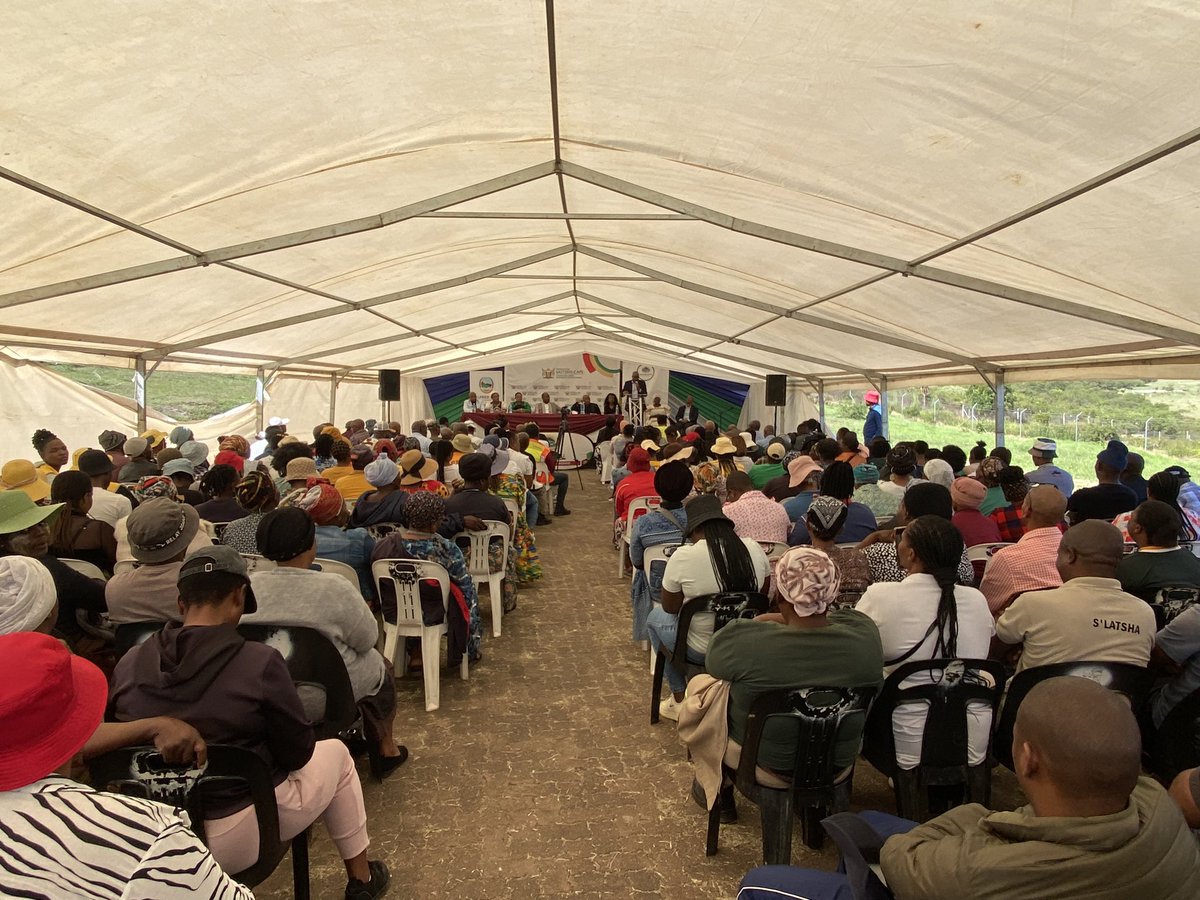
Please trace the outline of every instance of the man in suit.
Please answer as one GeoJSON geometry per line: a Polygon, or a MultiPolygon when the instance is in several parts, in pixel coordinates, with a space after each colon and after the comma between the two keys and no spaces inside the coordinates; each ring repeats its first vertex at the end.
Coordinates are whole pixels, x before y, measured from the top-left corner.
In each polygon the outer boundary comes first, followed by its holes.
{"type": "Polygon", "coordinates": [[[685,403],[678,408],[675,418],[676,422],[682,425],[693,425],[698,423],[699,410],[695,405],[693,396],[689,395],[686,399],[685,403]]]}
{"type": "Polygon", "coordinates": [[[549,392],[542,392],[540,401],[534,404],[533,412],[536,414],[556,414],[560,412],[560,408],[558,404],[551,401],[549,392]]]}
{"type": "Polygon", "coordinates": [[[647,385],[636,369],[631,378],[625,382],[622,388],[622,395],[645,398],[647,394],[647,385]]]}
{"type": "Polygon", "coordinates": [[[578,414],[600,415],[601,411],[599,405],[591,401],[590,395],[584,394],[581,399],[570,407],[571,412],[578,414]]]}

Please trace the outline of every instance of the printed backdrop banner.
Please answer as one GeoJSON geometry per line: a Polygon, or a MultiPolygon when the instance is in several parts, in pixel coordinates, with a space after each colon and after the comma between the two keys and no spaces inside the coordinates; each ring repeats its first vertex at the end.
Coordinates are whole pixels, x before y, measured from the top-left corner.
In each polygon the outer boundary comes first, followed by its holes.
{"type": "Polygon", "coordinates": [[[506,404],[511,402],[516,392],[521,392],[531,404],[537,402],[542,392],[549,392],[552,401],[561,405],[571,405],[585,393],[590,395],[593,402],[600,404],[607,393],[618,393],[620,388],[618,381],[620,363],[615,360],[601,359],[593,354],[582,354],[548,358],[538,361],[506,365],[504,373],[504,399],[506,404]]]}
{"type": "Polygon", "coordinates": [[[479,402],[486,405],[492,392],[498,392],[502,400],[506,400],[504,380],[504,371],[500,369],[493,369],[489,370],[472,370],[469,374],[469,391],[476,391],[479,402]]]}

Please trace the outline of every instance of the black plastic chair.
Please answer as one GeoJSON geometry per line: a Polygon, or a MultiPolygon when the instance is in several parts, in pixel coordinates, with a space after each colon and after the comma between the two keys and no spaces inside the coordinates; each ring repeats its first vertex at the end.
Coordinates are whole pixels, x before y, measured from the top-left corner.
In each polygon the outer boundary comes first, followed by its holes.
{"type": "Polygon", "coordinates": [[[114,648],[117,660],[121,659],[127,652],[159,632],[168,623],[160,621],[144,621],[119,624],[115,626],[115,641],[114,648]]]}
{"type": "MultiPolygon", "coordinates": [[[[848,809],[853,784],[853,763],[845,777],[836,781],[834,754],[837,742],[851,715],[863,719],[877,688],[870,686],[849,688],[825,687],[771,691],[758,696],[752,704],[746,722],[745,741],[733,782],[737,790],[760,807],[764,865],[790,865],[794,816],[801,819],[802,836],[807,846],[819,850],[825,837],[819,822],[827,815],[848,809]],[[774,725],[772,739],[777,740],[777,726],[791,726],[795,732],[793,763],[789,788],[769,788],[758,783],[756,773],[761,742],[768,723],[774,725]]],[[[719,799],[709,811],[705,855],[715,855],[718,845],[721,805],[719,799]]]]}
{"type": "Polygon", "coordinates": [[[289,844],[280,838],[277,806],[271,773],[261,758],[251,751],[239,746],[208,745],[208,761],[203,770],[167,764],[153,747],[122,748],[92,759],[88,764],[93,784],[100,789],[160,802],[187,811],[193,831],[205,842],[206,804],[211,804],[211,790],[247,789],[252,801],[259,830],[259,855],[255,863],[243,871],[229,874],[237,881],[252,888],[272,874],[291,846],[292,853],[294,896],[299,900],[308,900],[310,895],[308,845],[308,828],[294,837],[289,844]]]}
{"type": "Polygon", "coordinates": [[[889,676],[871,708],[864,732],[863,757],[893,782],[898,815],[923,822],[930,817],[930,788],[957,788],[952,802],[945,802],[951,791],[939,790],[938,812],[963,802],[990,803],[991,759],[976,765],[968,765],[968,703],[983,702],[991,708],[991,723],[995,723],[1007,676],[1000,661],[969,659],[935,659],[903,663],[889,676]],[[901,769],[896,762],[893,714],[898,708],[915,704],[926,705],[920,763],[913,769],[901,769]],[[904,686],[905,680],[920,674],[929,674],[933,682],[904,686]]]}
{"type": "Polygon", "coordinates": [[[319,714],[312,718],[316,740],[335,738],[358,719],[358,710],[348,672],[340,653],[328,638],[314,629],[306,627],[257,624],[240,624],[237,631],[248,640],[264,643],[276,649],[283,657],[293,681],[304,700],[316,693],[323,695],[323,710],[310,709],[317,704],[310,702],[305,704],[306,711],[319,714]]]}
{"type": "Polygon", "coordinates": [[[1189,608],[1200,603],[1200,588],[1189,586],[1169,586],[1161,589],[1156,593],[1155,598],[1150,604],[1155,613],[1157,630],[1160,630],[1189,608]]]}
{"type": "Polygon", "coordinates": [[[1181,701],[1169,712],[1158,729],[1154,731],[1147,743],[1148,768],[1165,781],[1170,782],[1182,771],[1200,766],[1200,690],[1197,690],[1181,701]]]}
{"type": "Polygon", "coordinates": [[[685,601],[679,613],[675,647],[669,653],[662,647],[657,654],[653,676],[650,718],[651,724],[657,724],[660,718],[659,711],[665,667],[668,663],[687,679],[704,672],[703,664],[693,663],[687,660],[687,639],[692,620],[699,613],[712,612],[714,616],[713,634],[736,618],[752,618],[769,610],[770,602],[766,596],[757,592],[726,592],[698,596],[685,601]]]}
{"type": "Polygon", "coordinates": [[[894,900],[893,894],[870,867],[879,863],[883,840],[870,824],[854,813],[840,812],[821,820],[821,825],[837,846],[841,854],[841,866],[844,870],[855,900],[894,900]]]}
{"type": "Polygon", "coordinates": [[[1135,716],[1139,715],[1147,699],[1154,681],[1154,673],[1147,668],[1130,664],[1099,661],[1079,661],[1035,667],[1017,674],[1010,682],[1007,694],[992,741],[992,752],[998,762],[1012,771],[1014,765],[1012,755],[1013,730],[1019,705],[1031,689],[1040,682],[1054,677],[1071,676],[1088,678],[1109,689],[1123,694],[1130,700],[1135,716]]]}

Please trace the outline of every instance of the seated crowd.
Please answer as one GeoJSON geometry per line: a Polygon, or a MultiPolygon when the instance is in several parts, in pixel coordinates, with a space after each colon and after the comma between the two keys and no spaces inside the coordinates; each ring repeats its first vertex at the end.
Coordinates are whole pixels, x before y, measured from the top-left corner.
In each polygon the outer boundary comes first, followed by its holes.
{"type": "MultiPolygon", "coordinates": [[[[768,692],[830,687],[877,691],[902,664],[934,660],[994,660],[1010,677],[1060,663],[1125,664],[1147,672],[1154,688],[1137,710],[1087,679],[1063,676],[1041,683],[1018,708],[1012,751],[1017,778],[1032,805],[1012,813],[990,813],[981,806],[956,807],[925,826],[897,818],[875,823],[885,839],[882,871],[897,896],[1100,896],[1120,872],[1122,889],[1149,888],[1152,896],[1191,897],[1200,889],[1200,856],[1187,824],[1200,828],[1200,776],[1195,769],[1167,773],[1170,792],[1142,771],[1142,748],[1177,705],[1200,691],[1200,559],[1197,554],[1200,490],[1179,465],[1142,480],[1143,460],[1114,439],[1097,452],[1093,486],[1079,487],[1056,463],[1057,445],[1044,437],[1032,442],[1028,471],[1016,466],[1005,448],[932,448],[922,441],[890,443],[879,435],[867,447],[847,428],[827,439],[813,420],[785,436],[750,422],[745,433],[709,422],[612,430],[614,535],[632,567],[633,638],[666,657],[668,692],[657,715],[676,721],[696,771],[692,797],[724,822],[737,821],[733,786],[752,702],[768,692]],[[731,592],[743,597],[743,614],[717,628],[712,610],[715,595],[731,592]],[[682,636],[679,617],[691,601],[703,601],[682,636]],[[1012,864],[1027,860],[1031,870],[1024,876],[1012,864]]],[[[852,897],[845,878],[774,865],[747,875],[741,896],[852,897]]],[[[893,711],[889,751],[899,772],[921,766],[926,710],[910,704],[893,711]]],[[[989,702],[967,703],[965,766],[987,766],[997,725],[989,702]]],[[[756,759],[758,785],[788,786],[797,756],[766,731],[756,759]]],[[[859,743],[869,736],[860,722],[838,733],[833,771],[851,774],[859,743]]],[[[903,687],[935,683],[937,666],[901,676],[903,687]]]]}
{"type": "MultiPolygon", "coordinates": [[[[256,442],[235,434],[221,438],[215,455],[185,427],[131,437],[109,430],[72,456],[61,439],[41,428],[32,439],[41,462],[10,460],[0,474],[0,734],[0,817],[26,816],[67,853],[20,829],[0,831],[0,894],[27,896],[251,896],[230,880],[257,860],[259,825],[248,791],[230,786],[206,800],[202,845],[189,830],[186,814],[157,812],[154,804],[91,790],[67,779],[77,762],[121,747],[153,744],[171,765],[203,764],[209,744],[247,748],[262,759],[274,782],[280,837],[287,841],[321,818],[346,866],[348,899],[382,896],[390,878],[384,863],[368,858],[368,817],[354,757],[366,752],[371,775],[382,781],[409,758],[393,734],[397,707],[393,661],[382,656],[382,621],[396,621],[396,601],[377,592],[371,565],[381,560],[424,560],[444,568],[453,596],[446,606],[451,662],[483,659],[479,596],[464,553],[469,534],[495,521],[509,536],[488,538],[488,572],[503,576],[493,603],[515,610],[519,588],[543,576],[533,528],[565,514],[566,481],[551,447],[534,426],[515,434],[503,424],[484,437],[469,423],[414,423],[407,436],[398,425],[354,419],[341,428],[323,422],[307,442],[287,433],[285,421],[273,422],[256,442]],[[238,625],[310,628],[327,640],[343,663],[360,720],[336,739],[317,740],[314,725],[325,713],[324,695],[292,679],[282,654],[241,634],[238,625]],[[85,809],[98,839],[81,850],[59,826],[60,809],[85,809]],[[75,699],[64,705],[64,684],[75,686],[75,699]]],[[[402,640],[408,671],[423,670],[420,640],[402,640]]]]}

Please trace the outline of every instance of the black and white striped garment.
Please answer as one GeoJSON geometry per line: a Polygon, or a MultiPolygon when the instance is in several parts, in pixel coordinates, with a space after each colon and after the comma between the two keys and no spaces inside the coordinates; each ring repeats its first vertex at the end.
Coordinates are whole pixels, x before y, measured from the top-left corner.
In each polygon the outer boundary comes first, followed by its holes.
{"type": "Polygon", "coordinates": [[[253,900],[252,892],[228,878],[189,827],[185,813],[154,802],[99,791],[58,776],[50,776],[28,786],[0,793],[0,896],[53,900],[68,898],[135,900],[139,898],[213,898],[217,900],[253,900]]]}

